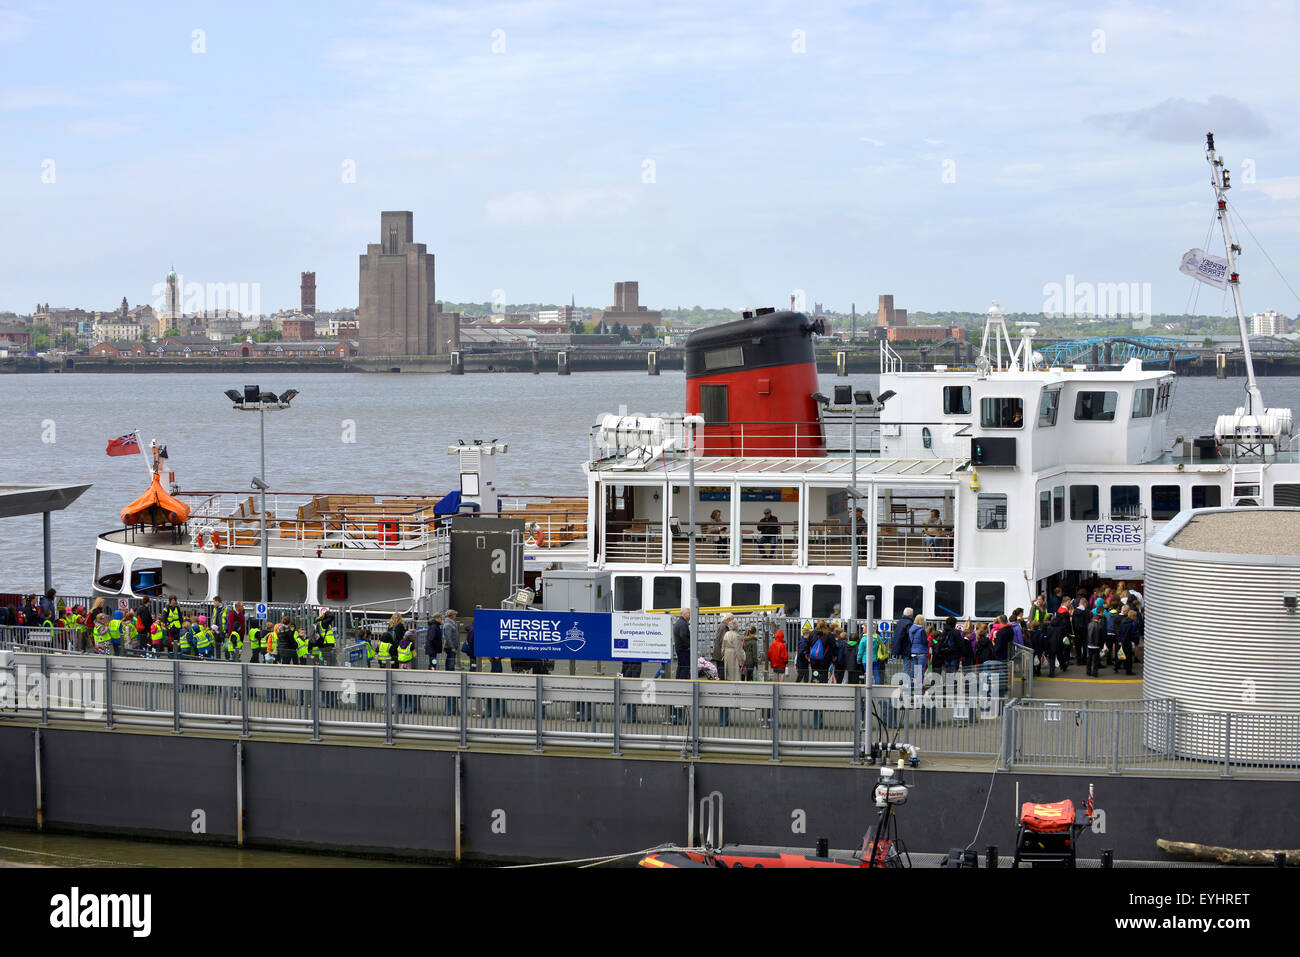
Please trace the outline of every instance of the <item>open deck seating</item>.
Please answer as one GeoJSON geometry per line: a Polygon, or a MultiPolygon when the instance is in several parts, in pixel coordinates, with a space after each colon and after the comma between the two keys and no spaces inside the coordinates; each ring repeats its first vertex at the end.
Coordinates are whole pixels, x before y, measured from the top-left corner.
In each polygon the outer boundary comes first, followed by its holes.
{"type": "Polygon", "coordinates": [[[523,519],[527,525],[537,524],[538,534],[532,536],[537,545],[548,547],[561,547],[570,543],[584,541],[587,534],[587,500],[582,498],[559,498],[540,502],[529,502],[519,509],[503,509],[500,513],[502,517],[523,519]]]}

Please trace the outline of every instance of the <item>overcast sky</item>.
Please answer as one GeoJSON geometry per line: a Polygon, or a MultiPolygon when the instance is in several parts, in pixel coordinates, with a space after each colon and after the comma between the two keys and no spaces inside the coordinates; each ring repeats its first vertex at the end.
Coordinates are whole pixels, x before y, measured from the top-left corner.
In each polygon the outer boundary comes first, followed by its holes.
{"type": "MultiPolygon", "coordinates": [[[[437,297],[459,301],[544,301],[610,305],[615,280],[636,279],[650,307],[783,305],[795,288],[834,309],[871,310],[881,292],[910,310],[983,309],[995,297],[1009,310],[1040,311],[1048,282],[1150,282],[1153,312],[1183,312],[1194,282],[1176,271],[1182,253],[1204,243],[1213,212],[1202,135],[1212,127],[1235,178],[1231,198],[1293,287],[1300,283],[1300,125],[1297,4],[1293,2],[800,2],[662,0],[652,3],[515,2],[67,3],[0,3],[0,307],[28,313],[36,302],[101,309],[147,301],[172,263],[188,283],[259,283],[263,311],[296,304],[300,270],[315,270],[321,307],[356,305],[359,255],[377,239],[380,209],[414,210],[415,238],[437,256],[437,297]]],[[[1246,234],[1242,287],[1247,311],[1300,312],[1300,305],[1246,234]]],[[[1196,312],[1222,313],[1223,294],[1202,285],[1196,312]]]]}

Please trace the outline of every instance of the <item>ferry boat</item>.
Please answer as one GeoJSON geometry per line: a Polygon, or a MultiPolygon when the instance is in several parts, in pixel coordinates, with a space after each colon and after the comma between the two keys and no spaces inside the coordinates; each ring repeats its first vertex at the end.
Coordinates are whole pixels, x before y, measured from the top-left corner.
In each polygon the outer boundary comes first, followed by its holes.
{"type": "MultiPolygon", "coordinates": [[[[451,496],[276,494],[267,506],[266,536],[276,602],[374,604],[402,602],[415,611],[439,606],[451,573],[447,526],[466,510],[518,523],[524,585],[555,569],[583,570],[610,585],[614,611],[689,605],[692,543],[698,607],[780,605],[798,617],[896,616],[907,606],[931,616],[987,619],[1030,604],[1035,595],[1059,586],[1069,595],[1084,578],[1142,580],[1144,542],[1186,507],[1300,505],[1300,463],[1291,447],[1292,410],[1265,408],[1254,374],[1226,205],[1228,176],[1209,136],[1207,150],[1244,353],[1247,401],[1205,437],[1170,435],[1169,413],[1177,381],[1172,369],[1145,369],[1137,358],[1119,368],[1049,367],[1033,347],[1033,323],[1012,334],[997,303],[989,310],[975,366],[905,371],[899,357],[882,341],[876,393],[838,385],[829,397],[820,393],[813,346],[821,323],[796,312],[761,309],[735,322],[697,331],[686,342],[686,412],[669,416],[605,414],[590,431],[585,499],[500,497],[495,487],[496,444],[450,447],[460,458],[462,488],[451,496]]],[[[174,493],[191,511],[183,527],[128,526],[102,534],[97,541],[96,589],[99,594],[174,594],[184,600],[257,597],[263,514],[247,493],[174,493]]]]}

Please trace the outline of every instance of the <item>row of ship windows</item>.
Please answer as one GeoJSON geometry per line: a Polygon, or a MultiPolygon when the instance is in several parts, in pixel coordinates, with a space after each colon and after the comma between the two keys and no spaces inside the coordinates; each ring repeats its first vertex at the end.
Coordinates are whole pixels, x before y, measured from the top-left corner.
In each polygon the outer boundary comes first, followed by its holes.
{"type": "MultiPolygon", "coordinates": [[[[859,585],[858,604],[861,616],[866,617],[869,600],[877,618],[887,610],[896,619],[908,608],[942,619],[948,616],[990,619],[1005,613],[1005,584],[1000,581],[974,582],[973,607],[968,609],[966,603],[967,583],[959,580],[935,581],[931,594],[932,604],[926,607],[926,588],[921,585],[894,585],[891,590],[892,609],[884,609],[884,588],[878,585],[859,585]]],[[[729,606],[740,607],[762,604],[783,605],[789,617],[833,618],[841,616],[842,589],[840,585],[812,585],[805,599],[803,587],[795,583],[773,583],[767,596],[762,596],[759,583],[732,583],[726,596],[720,582],[697,581],[699,606],[703,608],[723,606],[725,597],[729,606]]],[[[614,576],[614,611],[640,611],[647,608],[674,609],[682,607],[684,599],[684,579],[680,576],[650,576],[650,602],[645,602],[644,577],[637,575],[614,576]]]]}
{"type": "MultiPolygon", "coordinates": [[[[1100,519],[1100,488],[1096,485],[1069,485],[1069,518],[1074,521],[1096,521],[1100,519]]],[[[1137,519],[1143,516],[1143,505],[1140,485],[1111,485],[1109,519],[1137,519]]],[[[1150,517],[1157,522],[1171,520],[1182,508],[1182,487],[1177,485],[1156,485],[1151,487],[1150,517]]],[[[1050,490],[1041,490],[1039,495],[1040,529],[1065,521],[1066,486],[1057,486],[1050,490]]],[[[1198,484],[1191,487],[1191,508],[1221,507],[1221,488],[1217,485],[1198,484]]]]}
{"type": "MultiPolygon", "coordinates": [[[[1020,429],[1024,426],[1023,401],[1020,397],[986,397],[981,399],[980,424],[982,428],[1020,429]]],[[[1118,391],[1081,391],[1076,396],[1074,415],[1075,421],[1115,421],[1118,406],[1118,391]]],[[[1145,418],[1167,409],[1172,391],[1172,384],[1165,383],[1156,388],[1137,389],[1134,395],[1132,418],[1145,418]]],[[[971,411],[971,388],[967,386],[945,386],[943,390],[943,412],[948,415],[969,415],[971,411]]],[[[1038,426],[1043,429],[1057,425],[1061,389],[1045,390],[1039,399],[1038,426]]]]}

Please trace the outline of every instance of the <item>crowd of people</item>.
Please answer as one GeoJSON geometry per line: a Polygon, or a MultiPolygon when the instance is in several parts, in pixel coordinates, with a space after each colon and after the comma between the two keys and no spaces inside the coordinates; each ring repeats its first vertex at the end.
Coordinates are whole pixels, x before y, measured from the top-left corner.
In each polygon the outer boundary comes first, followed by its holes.
{"type": "MultiPolygon", "coordinates": [[[[1035,598],[1027,613],[1021,607],[990,622],[958,621],[952,616],[935,623],[908,607],[890,627],[881,627],[867,640],[837,617],[805,622],[792,648],[783,628],[778,628],[767,645],[765,657],[773,681],[785,681],[793,658],[795,682],[860,684],[871,667],[875,683],[884,683],[886,661],[904,659],[910,672],[943,672],[1009,660],[1016,644],[1031,650],[1035,675],[1065,673],[1074,665],[1096,678],[1104,667],[1130,675],[1142,652],[1145,625],[1141,592],[1123,582],[1064,594],[1061,588],[1035,598]]],[[[241,601],[228,606],[218,596],[201,609],[181,606],[173,595],[156,616],[148,600],[139,600],[133,609],[112,609],[102,596],[89,606],[67,606],[52,588],[43,595],[27,595],[19,602],[0,606],[0,625],[28,625],[65,630],[79,651],[111,655],[177,656],[273,663],[337,664],[335,612],[324,607],[305,629],[288,616],[275,623],[249,617],[241,601]]],[[[740,627],[734,615],[725,615],[695,662],[694,675],[733,681],[757,681],[764,647],[756,626],[740,627]]],[[[457,670],[461,656],[477,671],[472,622],[463,627],[454,608],[432,617],[424,631],[424,651],[429,669],[457,670]]],[[[365,646],[365,662],[375,667],[415,668],[417,634],[396,612],[383,630],[363,626],[354,637],[365,646]]],[[[689,610],[683,610],[672,626],[677,678],[691,678],[689,610]]],[[[513,672],[548,673],[550,661],[511,661],[513,672]]],[[[624,662],[623,676],[639,678],[641,662],[624,662]]],[[[490,672],[504,671],[501,658],[488,658],[490,672]]]]}
{"type": "MultiPolygon", "coordinates": [[[[990,622],[958,621],[953,615],[935,623],[908,607],[896,621],[878,628],[868,641],[836,618],[804,622],[792,651],[783,628],[778,628],[769,643],[766,657],[772,681],[785,681],[793,654],[795,682],[861,684],[869,667],[875,683],[884,683],[887,661],[900,658],[917,678],[927,672],[943,673],[1010,660],[1015,645],[1029,648],[1035,676],[1066,674],[1071,666],[1084,667],[1089,676],[1098,677],[1103,667],[1132,676],[1135,662],[1141,659],[1145,624],[1141,592],[1124,582],[1080,590],[1070,597],[1059,588],[1035,598],[1027,614],[1021,607],[990,622]]],[[[721,619],[708,647],[697,660],[697,675],[724,680],[753,681],[758,673],[761,642],[753,625],[742,630],[730,613],[721,619]]],[[[674,651],[678,663],[676,678],[689,678],[689,610],[684,610],[674,624],[674,651]]]]}

